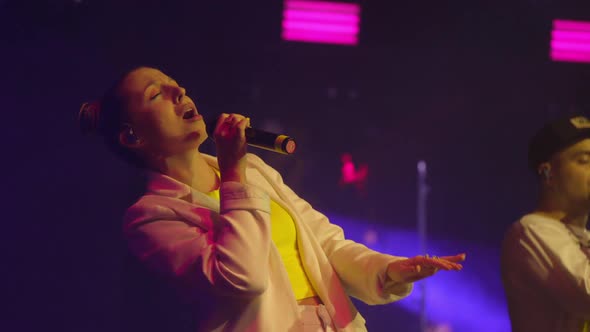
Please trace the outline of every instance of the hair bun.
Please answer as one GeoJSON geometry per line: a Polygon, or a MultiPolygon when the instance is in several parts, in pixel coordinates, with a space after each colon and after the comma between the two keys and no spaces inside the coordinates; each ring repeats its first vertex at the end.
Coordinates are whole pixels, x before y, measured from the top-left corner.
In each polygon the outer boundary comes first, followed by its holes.
{"type": "Polygon", "coordinates": [[[80,129],[83,134],[95,134],[98,130],[100,111],[100,106],[98,102],[86,102],[81,105],[78,116],[78,120],[80,129]]]}

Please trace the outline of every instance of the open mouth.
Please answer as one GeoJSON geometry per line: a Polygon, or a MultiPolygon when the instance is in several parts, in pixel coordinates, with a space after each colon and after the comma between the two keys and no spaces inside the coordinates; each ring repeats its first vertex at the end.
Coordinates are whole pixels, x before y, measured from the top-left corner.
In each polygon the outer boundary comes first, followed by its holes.
{"type": "Polygon", "coordinates": [[[183,119],[190,119],[194,118],[197,114],[195,110],[191,108],[184,112],[183,117],[183,119]]]}

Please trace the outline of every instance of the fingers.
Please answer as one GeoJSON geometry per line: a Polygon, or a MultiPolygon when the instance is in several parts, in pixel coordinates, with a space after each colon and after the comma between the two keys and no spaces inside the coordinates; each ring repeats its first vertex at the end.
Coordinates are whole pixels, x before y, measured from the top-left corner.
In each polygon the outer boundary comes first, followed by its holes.
{"type": "Polygon", "coordinates": [[[245,128],[249,126],[250,120],[242,115],[231,113],[233,114],[222,113],[217,120],[215,131],[216,136],[226,137],[231,136],[236,136],[240,138],[245,138],[244,132],[245,128]]]}
{"type": "Polygon", "coordinates": [[[425,267],[429,267],[438,268],[444,270],[448,270],[457,269],[456,263],[449,262],[438,258],[431,258],[420,256],[419,257],[419,264],[424,266],[425,267]]]}
{"type": "Polygon", "coordinates": [[[423,265],[418,265],[414,266],[413,272],[418,275],[423,276],[429,276],[434,274],[440,270],[440,268],[430,265],[425,264],[423,265]]]}
{"type": "Polygon", "coordinates": [[[466,258],[466,253],[462,253],[457,255],[451,256],[443,256],[440,258],[451,262],[455,262],[455,263],[464,261],[466,258]]]}
{"type": "Polygon", "coordinates": [[[245,170],[246,166],[246,154],[247,150],[245,132],[246,125],[249,124],[249,119],[239,114],[228,114],[224,113],[219,116],[214,133],[214,139],[216,144],[217,156],[222,182],[230,181],[241,182],[245,182],[246,178],[245,170]]]}
{"type": "Polygon", "coordinates": [[[245,129],[250,126],[250,119],[247,117],[242,117],[242,119],[240,119],[235,123],[235,127],[238,128],[240,133],[243,134],[245,133],[245,129]]]}
{"type": "Polygon", "coordinates": [[[231,114],[223,113],[217,118],[216,128],[223,127],[233,127],[237,121],[239,121],[238,115],[236,114],[231,114]]]}
{"type": "Polygon", "coordinates": [[[225,113],[222,113],[217,119],[217,120],[214,132],[217,134],[221,134],[224,130],[224,127],[228,127],[226,126],[230,123],[229,122],[228,120],[230,115],[225,113]]]}
{"type": "Polygon", "coordinates": [[[452,270],[456,271],[460,270],[464,267],[457,262],[463,261],[465,258],[465,254],[458,254],[460,255],[440,257],[425,255],[427,256],[415,256],[415,257],[398,260],[389,264],[388,269],[388,275],[393,280],[401,282],[414,282],[431,276],[435,274],[440,270],[452,270]]]}
{"type": "Polygon", "coordinates": [[[416,261],[416,263],[421,265],[424,267],[429,267],[436,268],[444,270],[461,270],[463,265],[445,259],[434,256],[435,257],[425,256],[417,256],[411,259],[416,261]]]}
{"type": "Polygon", "coordinates": [[[415,260],[409,259],[405,259],[396,262],[390,265],[388,269],[388,274],[391,279],[400,282],[414,282],[433,275],[440,269],[434,267],[417,264],[415,260]]]}

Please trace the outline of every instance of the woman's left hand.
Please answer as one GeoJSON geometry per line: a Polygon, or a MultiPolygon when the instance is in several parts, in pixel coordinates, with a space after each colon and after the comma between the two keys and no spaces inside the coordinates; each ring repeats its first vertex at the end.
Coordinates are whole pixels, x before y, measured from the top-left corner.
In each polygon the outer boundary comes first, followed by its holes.
{"type": "Polygon", "coordinates": [[[465,260],[466,254],[464,253],[459,255],[438,257],[434,256],[416,256],[411,258],[403,259],[390,263],[387,268],[387,274],[390,279],[396,282],[405,283],[414,282],[433,275],[440,270],[453,270],[457,271],[462,269],[462,265],[458,263],[465,260]]]}

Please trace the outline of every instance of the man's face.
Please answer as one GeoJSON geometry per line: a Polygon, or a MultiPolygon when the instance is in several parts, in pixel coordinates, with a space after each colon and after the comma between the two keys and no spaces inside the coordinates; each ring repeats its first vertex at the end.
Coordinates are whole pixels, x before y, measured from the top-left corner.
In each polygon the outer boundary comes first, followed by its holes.
{"type": "Polygon", "coordinates": [[[551,176],[549,183],[552,189],[567,205],[590,209],[590,139],[585,139],[557,153],[550,161],[551,169],[551,176]]]}

